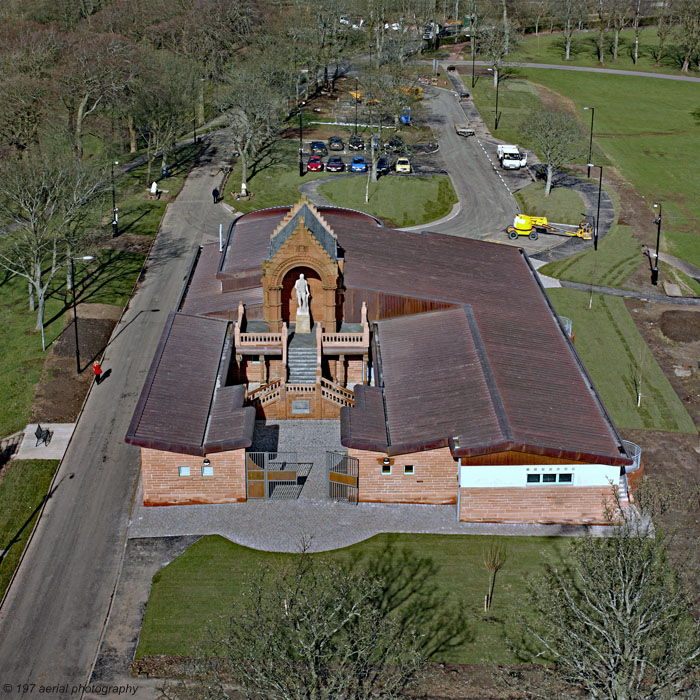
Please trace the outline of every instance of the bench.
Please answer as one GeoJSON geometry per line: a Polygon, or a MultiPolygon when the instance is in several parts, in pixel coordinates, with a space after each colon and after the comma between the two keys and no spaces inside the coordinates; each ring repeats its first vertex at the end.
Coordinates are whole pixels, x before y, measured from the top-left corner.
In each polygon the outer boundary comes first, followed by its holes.
{"type": "Polygon", "coordinates": [[[34,446],[38,446],[43,442],[45,446],[49,445],[53,436],[53,432],[45,428],[43,428],[38,423],[36,430],[35,429],[36,445],[34,446]]]}

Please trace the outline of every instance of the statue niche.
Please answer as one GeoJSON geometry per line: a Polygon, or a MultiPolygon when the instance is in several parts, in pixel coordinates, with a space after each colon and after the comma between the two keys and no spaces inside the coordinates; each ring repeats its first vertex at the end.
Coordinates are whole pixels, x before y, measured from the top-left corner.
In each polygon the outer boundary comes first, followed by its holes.
{"type": "Polygon", "coordinates": [[[301,266],[291,269],[284,277],[282,287],[282,320],[290,324],[297,322],[297,315],[305,310],[312,328],[314,322],[323,320],[323,288],[321,279],[317,272],[309,267],[301,266]],[[305,293],[300,294],[300,289],[305,288],[305,293]],[[305,306],[300,303],[305,296],[305,306]],[[302,279],[304,284],[298,284],[302,279]]]}

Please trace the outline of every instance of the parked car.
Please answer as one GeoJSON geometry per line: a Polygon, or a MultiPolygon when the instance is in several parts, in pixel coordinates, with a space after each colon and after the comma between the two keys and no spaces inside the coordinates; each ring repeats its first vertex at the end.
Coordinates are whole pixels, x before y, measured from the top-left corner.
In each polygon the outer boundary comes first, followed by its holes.
{"type": "Polygon", "coordinates": [[[318,155],[323,156],[327,155],[328,151],[326,146],[324,142],[320,141],[315,141],[311,143],[311,155],[318,155]]]}
{"type": "Polygon", "coordinates": [[[397,159],[395,166],[396,173],[411,173],[411,164],[409,158],[405,157],[401,157],[397,159]]]}
{"type": "Polygon", "coordinates": [[[328,140],[328,149],[332,151],[336,150],[340,151],[344,150],[345,146],[343,141],[341,137],[337,136],[331,136],[328,140]]]}
{"type": "Polygon", "coordinates": [[[313,155],[308,158],[307,164],[307,170],[311,172],[316,171],[323,171],[324,167],[323,168],[323,163],[320,156],[313,155]]]}
{"type": "Polygon", "coordinates": [[[388,150],[396,152],[404,149],[404,141],[401,135],[395,134],[389,140],[385,145],[388,150]]]}
{"type": "Polygon", "coordinates": [[[359,134],[353,134],[350,138],[348,143],[350,150],[364,150],[365,147],[364,140],[359,134]]]}
{"type": "Polygon", "coordinates": [[[354,156],[351,163],[351,168],[350,168],[352,172],[367,172],[367,164],[363,156],[354,156]]]}
{"type": "Polygon", "coordinates": [[[326,164],[326,172],[341,172],[345,170],[345,165],[342,159],[338,156],[331,156],[328,160],[326,164]]]}
{"type": "Polygon", "coordinates": [[[377,167],[377,175],[384,175],[388,173],[390,169],[388,159],[383,156],[378,159],[376,169],[377,167]]]}

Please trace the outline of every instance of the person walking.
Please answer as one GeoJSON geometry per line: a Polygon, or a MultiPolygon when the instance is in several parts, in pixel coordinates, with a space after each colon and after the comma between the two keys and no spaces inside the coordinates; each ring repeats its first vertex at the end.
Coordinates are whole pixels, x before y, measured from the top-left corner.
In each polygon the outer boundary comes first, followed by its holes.
{"type": "Polygon", "coordinates": [[[218,203],[219,197],[219,192],[217,188],[215,188],[212,190],[213,202],[214,204],[218,203]]]}
{"type": "Polygon", "coordinates": [[[102,371],[101,364],[96,360],[93,364],[93,374],[95,378],[96,384],[100,384],[102,376],[102,371]]]}

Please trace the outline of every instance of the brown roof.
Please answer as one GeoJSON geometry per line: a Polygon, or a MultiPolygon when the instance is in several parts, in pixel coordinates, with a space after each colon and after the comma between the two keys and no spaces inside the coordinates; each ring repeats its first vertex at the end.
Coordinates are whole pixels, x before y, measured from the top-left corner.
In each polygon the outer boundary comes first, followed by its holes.
{"type": "Polygon", "coordinates": [[[244,392],[225,389],[216,390],[221,359],[230,353],[229,323],[225,321],[173,312],[169,317],[126,437],[127,442],[144,447],[198,455],[250,446],[255,415],[253,407],[243,407],[244,392]]]}
{"type": "MultiPolygon", "coordinates": [[[[527,449],[536,453],[615,464],[629,463],[620,453],[621,442],[575,350],[571,346],[525,254],[515,247],[439,234],[407,232],[384,228],[372,216],[349,210],[320,208],[320,212],[338,238],[339,254],[344,257],[344,285],[357,297],[379,293],[432,300],[458,308],[392,319],[378,319],[378,334],[384,390],[357,387],[355,409],[342,409],[343,444],[391,451],[430,448],[459,436],[459,448],[450,442],[454,454],[475,455],[502,449],[527,449]]],[[[223,259],[215,246],[204,246],[182,309],[187,312],[226,315],[241,301],[251,307],[262,303],[262,290],[255,280],[270,250],[270,238],[291,208],[281,207],[243,215],[231,227],[223,259]],[[246,288],[221,294],[220,280],[240,284],[246,288]]],[[[212,368],[203,380],[204,392],[211,399],[212,368]]],[[[205,361],[217,366],[221,349],[205,361]]],[[[194,392],[199,368],[194,366],[191,385],[194,392]]]]}

